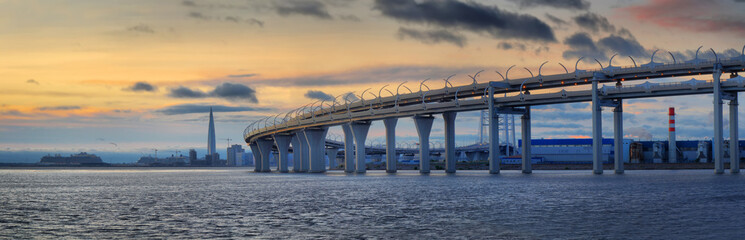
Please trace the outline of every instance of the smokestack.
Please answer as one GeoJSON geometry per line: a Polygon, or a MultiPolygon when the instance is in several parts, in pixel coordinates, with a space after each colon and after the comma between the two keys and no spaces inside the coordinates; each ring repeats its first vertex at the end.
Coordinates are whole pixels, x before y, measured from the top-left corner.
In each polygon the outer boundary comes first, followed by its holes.
{"type": "Polygon", "coordinates": [[[676,163],[677,161],[677,149],[676,145],[675,124],[675,111],[674,107],[670,107],[669,110],[669,148],[668,146],[669,157],[668,162],[671,163],[676,163]]]}

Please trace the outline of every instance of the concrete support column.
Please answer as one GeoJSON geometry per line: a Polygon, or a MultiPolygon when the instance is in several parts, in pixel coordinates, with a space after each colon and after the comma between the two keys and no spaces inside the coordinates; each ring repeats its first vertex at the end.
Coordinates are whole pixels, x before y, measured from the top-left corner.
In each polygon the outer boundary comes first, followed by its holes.
{"type": "Polygon", "coordinates": [[[723,119],[722,98],[722,94],[720,82],[720,78],[722,73],[721,67],[718,63],[715,66],[714,79],[713,100],[714,108],[714,138],[712,139],[713,145],[713,152],[715,163],[715,173],[720,174],[724,173],[723,150],[723,119]]]}
{"type": "Polygon", "coordinates": [[[288,160],[289,148],[291,141],[292,137],[289,135],[284,135],[274,134],[273,137],[278,150],[279,155],[278,160],[278,171],[281,173],[288,173],[288,160]]]}
{"type": "Polygon", "coordinates": [[[730,112],[729,110],[730,117],[729,121],[730,137],[730,173],[740,173],[740,156],[738,126],[738,99],[737,92],[733,92],[734,98],[729,102],[730,112]]]}
{"type": "Polygon", "coordinates": [[[337,160],[336,162],[336,157],[338,153],[339,149],[337,148],[327,148],[325,149],[326,157],[327,155],[329,160],[328,169],[331,169],[337,167],[338,165],[337,160]]]}
{"type": "Polygon", "coordinates": [[[254,165],[255,167],[254,171],[256,172],[260,172],[261,168],[261,155],[257,144],[255,140],[254,142],[249,143],[249,146],[251,150],[253,158],[254,165]]]}
{"type": "Polygon", "coordinates": [[[291,141],[293,148],[293,172],[304,172],[308,169],[303,168],[303,160],[307,154],[307,146],[305,143],[305,136],[301,129],[300,131],[296,131],[291,141]]]}
{"type": "Polygon", "coordinates": [[[398,118],[387,118],[383,120],[385,126],[386,132],[386,171],[389,173],[395,173],[397,170],[397,156],[395,150],[396,145],[395,140],[395,130],[397,123],[398,118]]]}
{"type": "Polygon", "coordinates": [[[366,173],[366,162],[365,158],[366,154],[365,145],[366,138],[371,122],[366,121],[364,122],[354,122],[350,124],[355,143],[355,153],[356,157],[355,164],[355,169],[357,173],[366,173]]]}
{"type": "Polygon", "coordinates": [[[306,140],[309,146],[310,159],[309,164],[308,172],[315,173],[321,173],[326,171],[325,164],[325,141],[328,130],[328,128],[308,128],[304,129],[306,140]]]}
{"type": "Polygon", "coordinates": [[[624,162],[625,154],[629,154],[623,152],[623,122],[622,99],[618,99],[618,104],[613,111],[614,135],[614,169],[616,174],[620,174],[624,173],[624,162]]]}
{"type": "Polygon", "coordinates": [[[258,169],[258,172],[270,172],[269,160],[271,155],[271,151],[273,144],[274,144],[272,140],[263,139],[259,139],[255,142],[257,142],[257,146],[260,153],[260,159],[261,165],[258,169]]]}
{"type": "Polygon", "coordinates": [[[522,139],[522,173],[532,173],[532,165],[531,142],[531,137],[530,106],[525,106],[525,114],[521,117],[522,139]]]}
{"type": "Polygon", "coordinates": [[[413,117],[415,125],[419,138],[420,169],[420,173],[429,173],[430,171],[429,141],[429,138],[434,117],[430,116],[416,116],[413,117]]]}
{"type": "Polygon", "coordinates": [[[599,101],[598,88],[598,80],[594,78],[592,84],[592,144],[593,174],[603,174],[602,149],[602,123],[601,106],[599,101]]]}
{"type": "Polygon", "coordinates": [[[444,126],[444,131],[446,160],[446,173],[456,173],[456,164],[457,160],[455,152],[455,120],[458,112],[443,112],[444,126]]]}
{"type": "Polygon", "coordinates": [[[303,164],[299,161],[303,159],[303,149],[302,144],[300,140],[300,138],[297,134],[293,134],[290,143],[292,143],[292,171],[295,172],[302,172],[300,166],[303,164]]]}
{"type": "MultiPolygon", "coordinates": [[[[489,165],[489,174],[498,174],[500,171],[501,156],[499,146],[499,126],[498,128],[499,116],[495,109],[493,95],[494,88],[489,86],[489,124],[488,128],[489,144],[489,153],[488,157],[489,165]]],[[[505,124],[505,134],[508,135],[508,128],[505,124]]],[[[509,151],[509,144],[508,142],[506,151],[509,151]]],[[[507,123],[507,118],[505,118],[505,123],[507,123]]],[[[506,140],[510,139],[507,136],[506,140]]]]}
{"type": "Polygon", "coordinates": [[[344,144],[345,154],[344,156],[345,172],[350,173],[355,171],[354,158],[354,139],[351,128],[351,124],[348,123],[341,125],[344,135],[344,144]]]}

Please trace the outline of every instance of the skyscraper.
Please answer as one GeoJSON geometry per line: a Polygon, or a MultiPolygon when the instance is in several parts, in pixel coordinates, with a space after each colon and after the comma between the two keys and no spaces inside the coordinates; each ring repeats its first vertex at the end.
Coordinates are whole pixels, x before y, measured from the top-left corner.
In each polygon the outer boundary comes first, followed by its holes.
{"type": "Polygon", "coordinates": [[[208,135],[208,139],[207,154],[211,156],[212,155],[217,152],[216,151],[216,144],[215,129],[213,116],[212,107],[210,107],[209,126],[208,135]]]}

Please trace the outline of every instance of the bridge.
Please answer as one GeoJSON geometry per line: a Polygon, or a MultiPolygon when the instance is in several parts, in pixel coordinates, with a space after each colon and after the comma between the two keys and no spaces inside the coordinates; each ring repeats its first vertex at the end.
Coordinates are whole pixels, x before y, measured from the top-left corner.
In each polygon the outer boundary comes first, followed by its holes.
{"type": "MultiPolygon", "coordinates": [[[[531,106],[579,102],[591,102],[592,126],[593,174],[603,174],[602,147],[601,107],[613,108],[613,129],[615,142],[622,142],[623,99],[702,94],[713,94],[714,125],[713,150],[715,173],[724,173],[723,130],[723,101],[729,101],[730,115],[729,127],[731,139],[738,139],[738,92],[745,91],[745,78],[739,76],[739,72],[745,71],[745,46],[740,56],[722,60],[712,48],[714,59],[702,59],[698,58],[700,46],[694,59],[679,63],[671,52],[672,63],[654,62],[656,51],[651,55],[650,63],[638,65],[632,57],[633,66],[620,67],[612,65],[614,56],[610,58],[607,67],[595,59],[600,68],[592,70],[577,69],[582,57],[576,61],[574,71],[570,73],[563,64],[564,74],[543,75],[541,71],[546,62],[540,65],[537,76],[525,67],[532,77],[509,79],[509,73],[513,66],[506,70],[501,81],[477,82],[478,73],[471,76],[472,84],[455,86],[447,78],[442,80],[443,88],[431,89],[424,81],[419,84],[419,91],[413,91],[401,83],[393,93],[384,86],[375,94],[368,89],[362,92],[357,100],[339,100],[314,102],[293,110],[283,115],[279,114],[253,122],[244,131],[244,138],[254,154],[256,172],[269,172],[269,158],[274,148],[278,153],[278,172],[288,172],[288,154],[292,143],[294,172],[326,172],[325,160],[326,138],[329,126],[341,126],[344,134],[345,172],[366,173],[365,158],[366,153],[365,142],[372,121],[383,120],[386,133],[386,171],[396,172],[395,127],[399,118],[412,117],[419,137],[419,172],[430,173],[430,151],[429,137],[435,115],[440,114],[444,120],[445,138],[445,171],[450,174],[456,171],[455,120],[458,112],[488,110],[490,122],[497,123],[500,115],[512,114],[521,116],[522,154],[522,173],[531,173],[531,106]],[[664,83],[652,83],[648,81],[628,86],[626,82],[712,74],[713,81],[694,80],[664,83]],[[592,85],[589,90],[565,90],[571,86],[592,85]],[[720,79],[723,73],[731,73],[730,78],[725,80],[720,79]],[[614,83],[614,86],[598,86],[602,83],[614,83]]],[[[489,144],[489,173],[496,174],[500,172],[500,160],[498,124],[489,124],[488,134],[489,144]]],[[[739,172],[739,152],[737,144],[730,144],[731,173],[739,172]]],[[[620,144],[614,144],[615,159],[624,159],[620,144]]],[[[614,173],[623,173],[623,161],[614,161],[614,173]]],[[[676,162],[676,155],[671,153],[670,162],[676,162]]]]}

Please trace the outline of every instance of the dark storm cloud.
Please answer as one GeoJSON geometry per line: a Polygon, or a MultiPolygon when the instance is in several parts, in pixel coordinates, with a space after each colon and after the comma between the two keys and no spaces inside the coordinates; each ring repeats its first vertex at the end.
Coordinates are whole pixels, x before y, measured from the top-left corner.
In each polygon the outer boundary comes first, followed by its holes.
{"type": "Polygon", "coordinates": [[[634,38],[626,38],[616,35],[612,35],[601,39],[598,42],[599,45],[608,49],[612,52],[618,53],[623,56],[642,57],[648,56],[648,55],[644,47],[634,38]]]}
{"type": "Polygon", "coordinates": [[[597,33],[601,30],[607,32],[615,32],[615,26],[610,23],[607,18],[591,12],[587,12],[587,13],[576,16],[573,19],[577,25],[588,30],[592,31],[593,33],[597,33]]]}
{"type": "Polygon", "coordinates": [[[463,29],[478,33],[485,33],[495,38],[509,38],[552,42],[556,41],[553,30],[545,23],[532,15],[520,14],[501,10],[495,6],[487,6],[472,2],[465,3],[453,0],[426,1],[419,3],[413,0],[375,0],[374,9],[379,10],[384,16],[392,18],[402,22],[457,29],[463,29]]]}
{"type": "Polygon", "coordinates": [[[258,103],[258,101],[255,94],[255,90],[243,84],[224,83],[218,86],[211,92],[210,91],[210,96],[217,97],[234,100],[247,100],[253,103],[258,103]]]}
{"type": "Polygon", "coordinates": [[[333,17],[328,13],[327,8],[325,4],[318,1],[309,0],[311,1],[290,1],[282,3],[276,3],[275,7],[278,14],[282,16],[299,15],[314,17],[320,19],[329,20],[333,17]]]}
{"type": "Polygon", "coordinates": [[[152,92],[156,90],[156,87],[146,82],[137,82],[132,86],[125,89],[126,90],[132,91],[139,92],[143,91],[152,92]]]}
{"type": "Polygon", "coordinates": [[[27,82],[26,83],[39,85],[41,84],[37,81],[33,79],[29,79],[25,81],[27,82]]]}
{"type": "Polygon", "coordinates": [[[140,24],[127,28],[127,31],[134,32],[152,34],[156,33],[155,32],[150,26],[143,24],[140,24]]]}
{"type": "Polygon", "coordinates": [[[328,94],[321,91],[312,90],[308,90],[305,94],[304,96],[311,99],[324,100],[329,101],[333,101],[334,99],[334,97],[333,96],[328,94]]]}
{"type": "Polygon", "coordinates": [[[179,86],[179,87],[171,89],[170,88],[170,92],[169,96],[179,98],[202,98],[207,96],[205,93],[199,90],[193,90],[183,86],[179,86]]]}
{"type": "Polygon", "coordinates": [[[171,106],[156,110],[156,112],[166,115],[176,115],[180,114],[201,113],[209,113],[211,107],[214,112],[235,112],[258,111],[263,111],[272,110],[269,108],[241,107],[242,106],[233,107],[235,106],[212,105],[198,104],[183,104],[181,105],[177,105],[171,106]]]}
{"type": "Polygon", "coordinates": [[[445,30],[433,30],[421,31],[413,29],[400,27],[398,31],[397,36],[401,39],[405,39],[409,38],[414,39],[426,44],[449,43],[455,45],[459,47],[464,47],[467,41],[465,37],[459,34],[455,33],[445,30]]]}
{"type": "Polygon", "coordinates": [[[37,110],[44,111],[64,110],[74,110],[81,109],[81,107],[79,106],[55,106],[51,107],[41,107],[37,108],[37,110]]]}
{"type": "Polygon", "coordinates": [[[575,10],[587,10],[590,6],[590,2],[583,0],[510,0],[517,3],[521,8],[536,7],[542,6],[545,7],[561,8],[575,10]]]}

